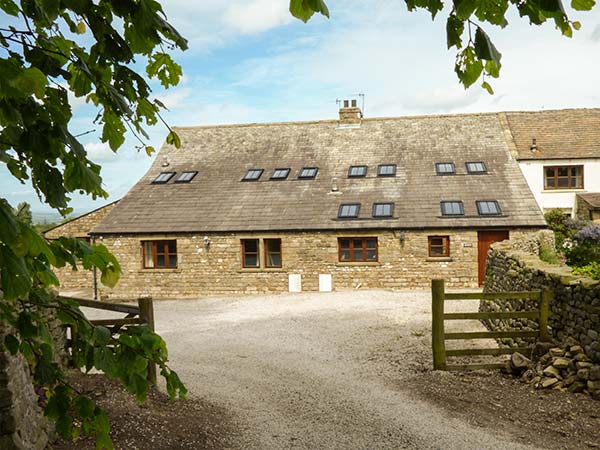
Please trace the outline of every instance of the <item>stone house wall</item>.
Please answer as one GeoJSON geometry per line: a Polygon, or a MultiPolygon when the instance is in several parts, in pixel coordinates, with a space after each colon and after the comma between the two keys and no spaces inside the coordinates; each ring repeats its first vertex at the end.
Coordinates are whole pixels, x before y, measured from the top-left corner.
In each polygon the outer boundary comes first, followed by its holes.
{"type": "MultiPolygon", "coordinates": [[[[84,239],[90,241],[90,232],[113,208],[119,202],[114,202],[50,229],[43,234],[48,240],[57,239],[61,236],[84,239]]],[[[69,266],[54,270],[61,284],[61,291],[77,290],[85,288],[90,289],[93,287],[93,273],[78,266],[78,270],[74,270],[69,266]]]]}
{"type": "MultiPolygon", "coordinates": [[[[142,295],[149,295],[155,298],[175,298],[196,297],[201,295],[287,292],[289,274],[300,274],[303,291],[319,291],[319,274],[332,274],[333,290],[364,288],[390,288],[394,289],[427,288],[432,278],[445,278],[449,287],[475,287],[478,283],[478,247],[476,230],[441,229],[418,231],[348,231],[206,234],[210,242],[208,249],[203,242],[205,234],[97,236],[97,241],[105,244],[121,263],[123,274],[117,286],[113,290],[99,285],[101,299],[127,300],[135,299],[142,295]],[[278,269],[242,269],[241,239],[260,239],[261,259],[264,251],[263,238],[281,238],[283,267],[278,269]],[[378,262],[366,263],[338,263],[338,237],[378,237],[378,262]],[[177,239],[177,269],[144,269],[142,262],[142,240],[177,239]],[[450,239],[450,258],[428,258],[428,236],[448,235],[450,239]]],[[[510,231],[511,236],[524,236],[533,230],[518,229],[510,231]]]]}
{"type": "MultiPolygon", "coordinates": [[[[551,265],[540,260],[537,254],[524,250],[523,240],[511,240],[493,244],[488,255],[486,277],[485,292],[519,291],[536,290],[547,288],[554,292],[554,298],[550,306],[549,326],[553,337],[560,342],[564,342],[570,337],[580,343],[588,357],[595,362],[600,362],[600,281],[574,275],[568,267],[551,265]]],[[[485,311],[526,310],[536,306],[513,300],[496,300],[482,302],[480,310],[485,311]]],[[[532,330],[537,328],[537,321],[525,319],[487,321],[488,327],[494,330],[504,330],[510,328],[532,330]]],[[[522,345],[523,341],[519,339],[501,341],[507,345],[522,345]]],[[[546,234],[542,234],[540,239],[545,239],[546,234]]]]}
{"type": "Polygon", "coordinates": [[[581,196],[576,196],[576,217],[586,220],[591,220],[595,223],[600,223],[600,212],[597,207],[594,206],[587,201],[581,196]]]}

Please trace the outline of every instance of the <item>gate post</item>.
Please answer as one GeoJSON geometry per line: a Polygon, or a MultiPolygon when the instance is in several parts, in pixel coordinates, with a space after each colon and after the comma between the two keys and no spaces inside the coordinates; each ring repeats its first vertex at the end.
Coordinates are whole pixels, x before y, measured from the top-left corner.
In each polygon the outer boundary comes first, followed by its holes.
{"type": "Polygon", "coordinates": [[[446,366],[445,337],[444,334],[444,304],[445,296],[444,279],[434,279],[432,282],[432,339],[433,361],[434,370],[444,370],[446,366]]]}
{"type": "Polygon", "coordinates": [[[550,302],[553,297],[553,291],[547,289],[543,289],[541,293],[540,303],[539,307],[540,311],[539,322],[540,337],[540,341],[545,342],[551,342],[551,337],[548,331],[548,327],[549,309],[550,302]]]}
{"type": "MultiPolygon", "coordinates": [[[[139,297],[138,299],[139,313],[140,317],[149,327],[154,333],[155,329],[154,318],[153,304],[152,297],[147,296],[145,297],[139,297]]],[[[149,362],[147,371],[148,377],[149,382],[155,385],[157,384],[157,370],[155,362],[149,362]]]]}

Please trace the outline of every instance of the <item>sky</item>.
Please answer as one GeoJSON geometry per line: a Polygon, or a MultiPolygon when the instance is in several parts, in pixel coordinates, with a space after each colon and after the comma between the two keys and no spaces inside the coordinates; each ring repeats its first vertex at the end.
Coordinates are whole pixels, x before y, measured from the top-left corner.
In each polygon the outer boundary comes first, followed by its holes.
{"type": "MultiPolygon", "coordinates": [[[[488,25],[484,28],[502,54],[501,79],[492,79],[493,97],[476,85],[465,91],[453,72],[456,49],[447,50],[445,31],[446,10],[440,13],[434,22],[426,12],[407,12],[404,2],[396,0],[327,0],[331,19],[316,15],[306,25],[288,13],[289,0],[206,0],[191,2],[184,0],[162,0],[169,21],[189,40],[189,50],[172,54],[182,66],[184,75],[179,85],[166,91],[156,82],[151,83],[155,95],[170,109],[163,115],[170,126],[179,126],[260,122],[336,119],[338,109],[337,100],[364,93],[364,117],[595,107],[600,105],[600,6],[591,12],[568,11],[571,19],[583,23],[572,39],[564,38],[551,22],[540,27],[531,25],[515,13],[508,13],[509,26],[504,29],[488,25]]],[[[135,150],[136,141],[130,137],[116,155],[100,140],[98,133],[92,132],[80,138],[91,160],[102,165],[103,184],[110,198],[95,201],[85,196],[73,195],[71,204],[75,214],[81,214],[121,198],[151,166],[152,158],[135,150]]],[[[39,201],[31,186],[14,181],[4,165],[0,165],[0,192],[14,206],[23,201],[29,202],[37,218],[55,219],[51,209],[39,201]]],[[[74,117],[70,130],[76,134],[98,129],[92,122],[97,112],[82,99],[72,98],[74,117]]],[[[163,124],[147,129],[150,136],[149,144],[160,149],[168,132],[163,124]]]]}

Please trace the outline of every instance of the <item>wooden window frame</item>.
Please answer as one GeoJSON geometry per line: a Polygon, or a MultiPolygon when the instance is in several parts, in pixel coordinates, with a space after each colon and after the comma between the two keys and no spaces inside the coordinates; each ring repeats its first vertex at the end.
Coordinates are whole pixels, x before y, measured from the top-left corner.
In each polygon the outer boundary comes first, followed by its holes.
{"type": "Polygon", "coordinates": [[[152,184],[165,184],[169,182],[173,177],[176,173],[177,172],[171,171],[166,171],[164,172],[160,172],[160,174],[156,176],[154,180],[153,179],[152,184]],[[169,175],[166,179],[162,180],[158,179],[164,175],[169,175]]]}
{"type": "Polygon", "coordinates": [[[450,237],[447,235],[439,235],[435,236],[428,236],[428,256],[431,258],[446,258],[450,257],[450,237]],[[439,239],[442,238],[442,246],[432,244],[432,239],[439,239]],[[442,248],[442,254],[432,254],[432,248],[442,248]]]}
{"type": "Polygon", "coordinates": [[[178,265],[177,256],[177,239],[159,239],[157,240],[147,240],[141,241],[142,253],[142,267],[149,270],[160,269],[177,269],[178,265]],[[146,266],[146,243],[152,243],[152,255],[153,267],[146,266]],[[158,265],[158,250],[159,244],[162,244],[163,250],[162,254],[165,256],[165,264],[161,266],[158,265]],[[169,252],[169,242],[175,242],[175,252],[173,253],[169,252]],[[175,256],[175,266],[170,266],[169,261],[171,256],[175,256]]]}
{"type": "Polygon", "coordinates": [[[397,166],[396,164],[379,164],[377,168],[377,176],[380,177],[394,177],[396,176],[397,166]],[[390,167],[393,169],[392,173],[381,173],[382,168],[388,168],[386,167],[390,167]]]}
{"type": "Polygon", "coordinates": [[[241,239],[242,264],[242,268],[248,268],[255,269],[261,267],[260,254],[260,239],[256,238],[249,238],[245,239],[241,239]],[[247,262],[245,258],[246,254],[256,255],[257,265],[253,266],[247,266],[245,262],[247,262]],[[256,252],[247,252],[245,242],[248,241],[256,241],[256,248],[257,248],[256,252]]]}
{"type": "Polygon", "coordinates": [[[584,189],[584,165],[555,165],[551,166],[543,166],[543,185],[545,191],[558,190],[573,190],[584,189]],[[558,174],[558,169],[562,168],[569,168],[567,178],[569,186],[565,187],[559,187],[558,184],[559,177],[558,174]],[[573,177],[569,174],[572,168],[580,169],[581,175],[581,186],[571,187],[571,180],[578,177],[573,177]],[[554,180],[555,186],[547,186],[547,177],[546,172],[549,168],[554,170],[554,176],[551,178],[554,180]]]}
{"type": "Polygon", "coordinates": [[[368,237],[338,237],[338,262],[343,263],[374,263],[379,261],[378,242],[378,238],[373,236],[368,237]],[[343,240],[349,240],[350,245],[348,249],[350,253],[350,259],[346,260],[342,260],[342,252],[341,241],[343,240]],[[362,244],[361,248],[363,256],[362,259],[358,260],[355,258],[354,251],[354,240],[362,240],[362,244]],[[367,260],[367,250],[375,250],[375,259],[367,260]],[[375,247],[367,247],[367,240],[374,239],[375,241],[375,247]]]}
{"type": "Polygon", "coordinates": [[[435,165],[436,175],[439,176],[448,176],[455,175],[456,173],[456,167],[454,163],[455,162],[449,161],[447,162],[436,162],[435,165]],[[443,171],[441,171],[439,167],[447,165],[448,165],[452,166],[452,170],[451,172],[443,171]]]}
{"type": "Polygon", "coordinates": [[[283,266],[282,246],[280,238],[263,238],[264,254],[264,262],[265,268],[282,268],[283,266]],[[268,247],[268,241],[279,241],[279,252],[269,252],[268,247]],[[280,265],[269,265],[269,254],[279,254],[280,265]]]}
{"type": "Polygon", "coordinates": [[[353,165],[349,167],[348,174],[348,178],[364,178],[367,176],[368,170],[368,166],[366,165],[353,165]],[[364,168],[364,173],[357,175],[352,175],[352,169],[356,168],[364,168]]]}

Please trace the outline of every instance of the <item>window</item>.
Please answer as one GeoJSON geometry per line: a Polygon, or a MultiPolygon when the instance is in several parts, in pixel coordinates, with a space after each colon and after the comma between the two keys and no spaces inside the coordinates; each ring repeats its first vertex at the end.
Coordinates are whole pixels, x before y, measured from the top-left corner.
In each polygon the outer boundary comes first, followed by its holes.
{"type": "Polygon", "coordinates": [[[441,208],[441,212],[443,216],[453,216],[464,215],[464,207],[462,201],[440,201],[441,208]]]}
{"type": "Polygon", "coordinates": [[[466,162],[466,168],[468,173],[471,174],[482,174],[487,173],[487,169],[485,163],[483,162],[466,162]]]}
{"type": "Polygon", "coordinates": [[[242,180],[243,181],[257,181],[261,176],[263,172],[263,169],[249,169],[244,176],[242,180]]]}
{"type": "Polygon", "coordinates": [[[198,172],[196,171],[185,171],[187,172],[183,172],[175,179],[175,183],[188,183],[196,176],[198,172]]]}
{"type": "Polygon", "coordinates": [[[153,180],[152,184],[164,184],[168,182],[175,174],[175,172],[162,172],[153,180]]]}
{"type": "Polygon", "coordinates": [[[455,174],[455,166],[453,162],[443,162],[439,163],[435,163],[436,173],[438,175],[450,175],[455,174]]]}
{"type": "Polygon", "coordinates": [[[429,257],[450,257],[450,250],[449,246],[450,242],[449,240],[449,236],[428,236],[428,253],[429,257]]]}
{"type": "Polygon", "coordinates": [[[396,175],[396,165],[394,164],[383,164],[378,166],[377,171],[377,175],[380,177],[392,177],[396,175]]]}
{"type": "Polygon", "coordinates": [[[374,203],[373,205],[373,209],[372,213],[373,217],[392,217],[393,215],[394,207],[394,203],[374,203]]]}
{"type": "Polygon", "coordinates": [[[275,169],[271,177],[269,178],[272,180],[283,180],[287,179],[288,176],[290,171],[290,168],[277,168],[279,169],[275,169]]]}
{"type": "Polygon", "coordinates": [[[493,200],[494,201],[476,201],[477,210],[479,215],[501,215],[501,210],[499,205],[497,201],[493,200]]]}
{"type": "Polygon", "coordinates": [[[357,218],[360,210],[360,204],[358,203],[356,204],[341,204],[338,211],[338,218],[357,218]]]}
{"type": "Polygon", "coordinates": [[[338,254],[340,262],[374,262],[378,261],[378,247],[377,238],[338,238],[338,254]]]}
{"type": "Polygon", "coordinates": [[[318,170],[318,168],[314,167],[306,167],[302,168],[298,176],[298,178],[305,179],[311,179],[316,177],[318,170]]]}
{"type": "Polygon", "coordinates": [[[177,268],[177,249],[176,240],[159,240],[155,241],[142,241],[143,267],[148,269],[171,268],[177,268]]]}
{"type": "Polygon", "coordinates": [[[264,239],[265,265],[266,268],[282,268],[281,239],[264,239]]]}
{"type": "Polygon", "coordinates": [[[247,268],[256,268],[260,267],[259,254],[259,239],[241,239],[242,253],[242,267],[247,268]]]}
{"type": "Polygon", "coordinates": [[[367,166],[350,166],[348,173],[348,177],[350,178],[365,177],[367,173],[367,166]]]}
{"type": "Polygon", "coordinates": [[[577,166],[544,166],[544,189],[550,190],[557,189],[583,189],[583,165],[577,166]]]}

